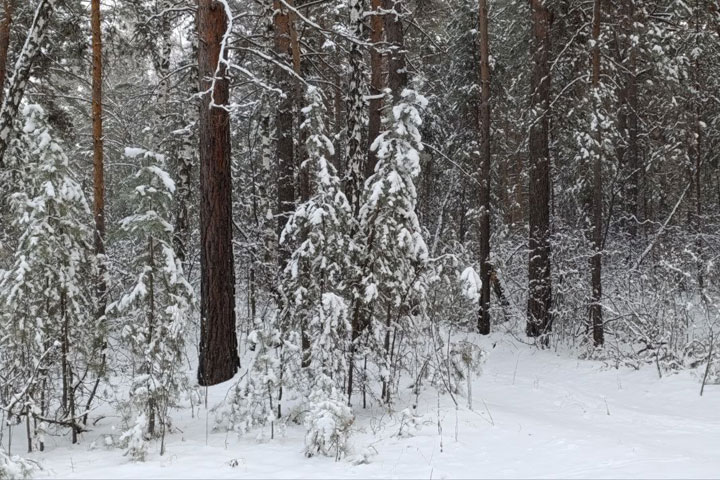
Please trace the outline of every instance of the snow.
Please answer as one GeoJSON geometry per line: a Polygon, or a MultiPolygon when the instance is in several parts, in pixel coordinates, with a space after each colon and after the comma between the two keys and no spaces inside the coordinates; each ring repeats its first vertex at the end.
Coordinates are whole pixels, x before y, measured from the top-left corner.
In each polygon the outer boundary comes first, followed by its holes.
{"type": "MultiPolygon", "coordinates": [[[[133,462],[119,449],[111,446],[112,425],[119,422],[118,415],[111,413],[81,437],[81,445],[71,446],[67,438],[48,437],[48,452],[30,455],[46,468],[37,477],[72,478],[207,478],[530,478],[609,478],[632,477],[655,478],[712,478],[720,473],[720,408],[720,386],[707,386],[701,398],[696,371],[658,377],[655,368],[617,370],[596,361],[577,360],[571,352],[542,351],[497,333],[490,337],[477,339],[489,353],[483,374],[474,379],[472,408],[459,396],[457,410],[449,396],[438,397],[431,389],[421,394],[416,409],[404,410],[414,399],[407,390],[393,415],[378,407],[366,410],[355,407],[356,418],[350,439],[352,454],[339,462],[323,457],[304,458],[303,449],[304,427],[292,424],[274,440],[258,442],[254,433],[240,439],[233,433],[205,431],[215,418],[202,407],[192,419],[189,409],[173,414],[178,430],[167,437],[167,454],[159,457],[159,442],[152,443],[145,462],[133,462]]],[[[229,382],[208,389],[209,408],[223,399],[233,383],[229,382]]]]}
{"type": "Polygon", "coordinates": [[[474,302],[479,300],[481,296],[482,280],[476,271],[472,267],[468,267],[460,274],[460,279],[463,295],[469,300],[474,302]]]}
{"type": "Polygon", "coordinates": [[[129,158],[135,158],[146,153],[146,150],[141,148],[133,147],[126,147],[124,151],[124,155],[129,158]]]}

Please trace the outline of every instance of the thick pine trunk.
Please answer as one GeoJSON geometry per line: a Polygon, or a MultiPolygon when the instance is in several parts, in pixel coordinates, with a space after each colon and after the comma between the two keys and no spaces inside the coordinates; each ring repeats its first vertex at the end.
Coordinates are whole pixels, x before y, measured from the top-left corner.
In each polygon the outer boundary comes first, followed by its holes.
{"type": "Polygon", "coordinates": [[[601,0],[594,0],[592,31],[593,44],[592,53],[592,99],[595,130],[595,153],[593,157],[593,191],[592,198],[593,240],[594,252],[590,260],[591,272],[591,288],[590,323],[592,327],[594,346],[600,346],[604,343],[603,320],[601,301],[602,295],[602,282],[603,194],[603,181],[602,170],[603,156],[601,123],[599,119],[600,99],[599,85],[600,67],[600,54],[599,41],[601,21],[601,0]]]}
{"type": "Polygon", "coordinates": [[[223,382],[233,377],[239,365],[237,346],[235,311],[235,284],[232,242],[232,215],[230,145],[230,120],[228,111],[223,107],[229,102],[229,84],[226,74],[226,68],[221,58],[222,40],[227,28],[227,17],[222,3],[214,0],[198,0],[197,25],[199,39],[198,60],[200,80],[200,91],[204,93],[201,103],[199,121],[199,138],[201,198],[200,206],[201,259],[201,330],[198,378],[199,384],[205,386],[223,382]]]}
{"type": "Polygon", "coordinates": [[[531,0],[533,45],[532,50],[531,101],[534,120],[530,129],[529,148],[529,268],[528,319],[526,332],[529,337],[539,337],[549,332],[551,328],[551,306],[552,294],[550,256],[550,202],[549,103],[551,79],[549,59],[551,42],[550,41],[551,13],[543,0],[531,0]]]}
{"type": "Polygon", "coordinates": [[[36,10],[32,24],[27,35],[25,43],[19,55],[14,68],[13,75],[9,83],[8,95],[4,98],[0,112],[0,167],[4,166],[3,158],[10,140],[14,120],[16,116],[28,82],[33,64],[40,53],[40,48],[48,27],[50,19],[55,7],[56,0],[41,0],[36,10]]]}
{"type": "Polygon", "coordinates": [[[478,332],[485,335],[490,333],[491,322],[489,310],[490,302],[491,273],[490,256],[490,205],[491,173],[490,116],[490,78],[489,55],[488,9],[486,0],[479,0],[480,69],[480,76],[481,98],[479,112],[480,156],[480,167],[479,172],[480,190],[479,194],[480,206],[480,275],[482,283],[481,288],[480,309],[478,321],[478,332]]]}

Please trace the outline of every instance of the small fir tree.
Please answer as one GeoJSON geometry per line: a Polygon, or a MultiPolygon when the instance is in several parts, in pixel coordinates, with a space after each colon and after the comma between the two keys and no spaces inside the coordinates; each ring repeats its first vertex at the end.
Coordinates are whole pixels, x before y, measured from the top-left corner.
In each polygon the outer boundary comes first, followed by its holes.
{"type": "Polygon", "coordinates": [[[293,377],[303,381],[297,385],[307,400],[309,408],[307,417],[306,454],[342,455],[345,451],[349,427],[353,420],[352,413],[342,398],[343,384],[348,374],[347,355],[350,345],[350,329],[347,304],[349,292],[347,280],[352,274],[352,257],[355,247],[350,238],[351,226],[351,210],[329,158],[334,154],[333,145],[325,133],[325,107],[319,90],[310,86],[307,92],[307,105],[302,111],[305,117],[302,127],[306,134],[305,148],[307,157],[302,166],[310,180],[311,197],[299,206],[289,220],[280,241],[297,245],[285,270],[281,288],[287,301],[288,340],[302,356],[300,374],[293,377]]]}
{"type": "MultiPolygon", "coordinates": [[[[136,252],[132,266],[135,277],[127,292],[116,302],[110,305],[110,310],[121,316],[124,326],[121,332],[121,337],[130,353],[131,366],[134,373],[130,388],[129,409],[135,420],[123,437],[128,443],[128,453],[137,460],[144,457],[147,446],[143,440],[164,436],[170,424],[169,409],[177,406],[180,396],[188,389],[188,381],[182,358],[185,347],[185,337],[193,296],[191,287],[184,277],[182,264],[173,247],[174,230],[171,222],[173,217],[172,202],[175,184],[164,169],[165,157],[151,152],[127,149],[126,155],[142,159],[142,165],[132,179],[131,203],[134,212],[120,221],[121,230],[136,241],[136,252]]],[[[160,452],[164,454],[164,441],[160,452]]]]}

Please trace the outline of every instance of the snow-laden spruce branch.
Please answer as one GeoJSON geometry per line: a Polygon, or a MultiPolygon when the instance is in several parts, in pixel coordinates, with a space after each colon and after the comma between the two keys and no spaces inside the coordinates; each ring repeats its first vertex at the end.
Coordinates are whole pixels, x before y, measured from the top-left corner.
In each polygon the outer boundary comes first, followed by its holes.
{"type": "Polygon", "coordinates": [[[34,17],[26,38],[15,65],[14,72],[9,84],[8,92],[4,99],[0,112],[0,167],[4,167],[4,156],[11,136],[13,125],[30,76],[31,69],[36,58],[40,52],[41,45],[45,37],[51,16],[55,7],[56,0],[41,0],[36,9],[34,17]]]}

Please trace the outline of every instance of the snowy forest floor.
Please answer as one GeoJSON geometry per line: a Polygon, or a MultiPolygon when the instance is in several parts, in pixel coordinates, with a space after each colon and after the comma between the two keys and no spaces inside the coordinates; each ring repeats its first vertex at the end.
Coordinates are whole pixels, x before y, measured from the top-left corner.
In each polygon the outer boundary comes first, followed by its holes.
{"type": "MultiPolygon", "coordinates": [[[[699,396],[699,372],[659,375],[653,366],[639,370],[610,368],[599,362],[573,359],[569,354],[538,350],[501,335],[479,340],[489,351],[482,375],[475,378],[472,386],[473,410],[468,408],[467,398],[458,398],[458,409],[447,394],[440,398],[430,389],[421,394],[417,410],[422,422],[410,437],[398,437],[402,414],[387,414],[381,409],[359,411],[351,438],[354,454],[338,462],[330,458],[305,458],[302,451],[304,428],[293,424],[275,440],[259,442],[255,437],[239,438],[233,433],[206,431],[206,424],[213,427],[214,414],[203,409],[192,419],[189,409],[172,414],[178,430],[167,437],[167,453],[159,456],[159,443],[154,444],[145,463],[133,463],[115,447],[105,447],[104,439],[117,419],[104,418],[75,446],[68,446],[65,438],[49,438],[47,452],[30,456],[44,466],[38,477],[73,478],[463,478],[475,477],[510,478],[532,477],[587,478],[641,477],[646,478],[716,478],[720,473],[720,386],[706,386],[703,398],[699,396]]],[[[209,405],[224,398],[230,383],[210,388],[209,405]]]]}

